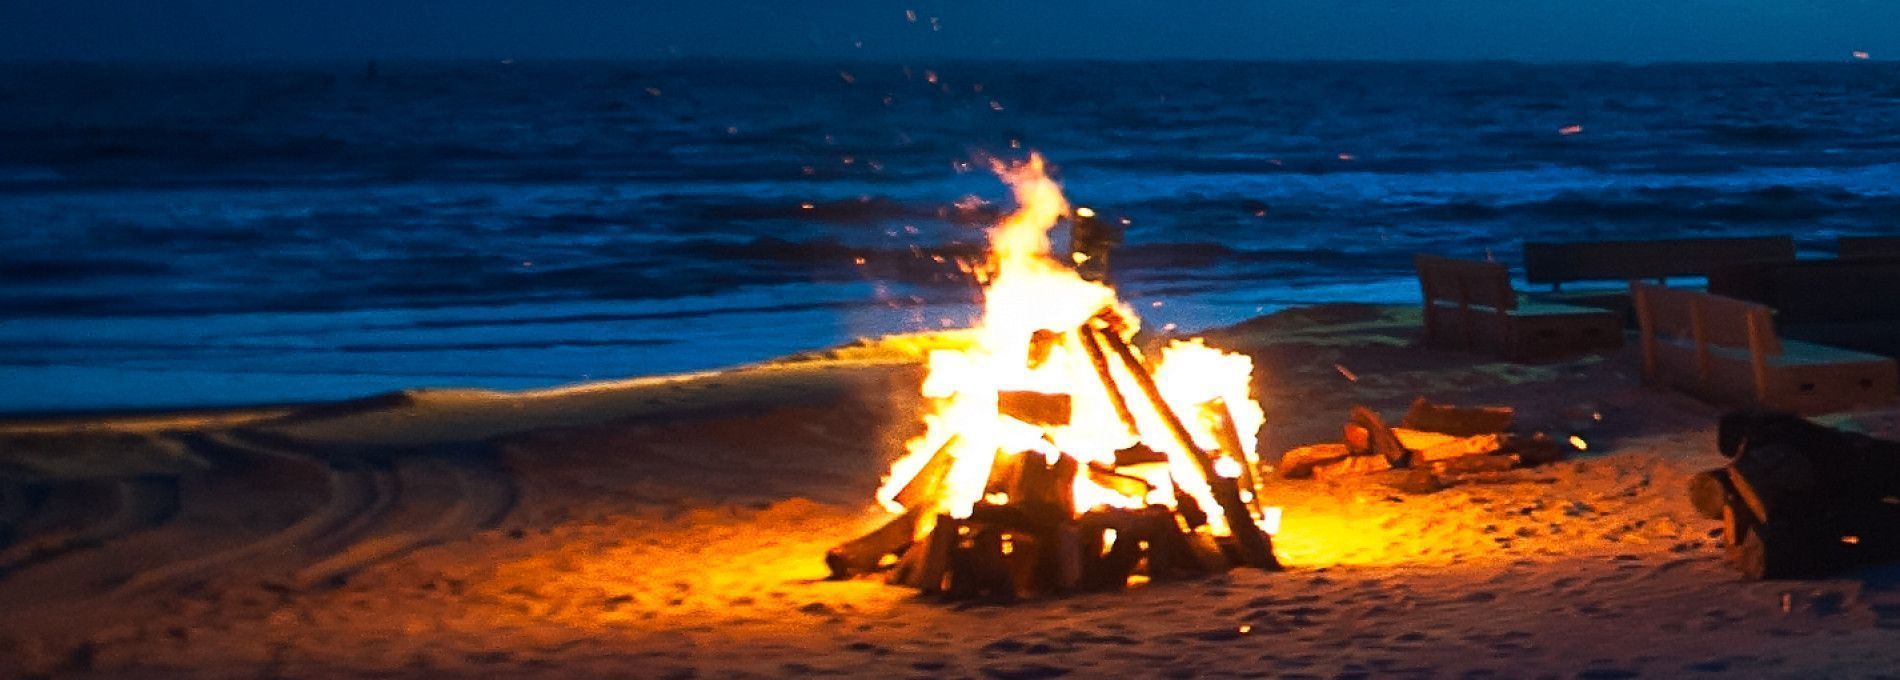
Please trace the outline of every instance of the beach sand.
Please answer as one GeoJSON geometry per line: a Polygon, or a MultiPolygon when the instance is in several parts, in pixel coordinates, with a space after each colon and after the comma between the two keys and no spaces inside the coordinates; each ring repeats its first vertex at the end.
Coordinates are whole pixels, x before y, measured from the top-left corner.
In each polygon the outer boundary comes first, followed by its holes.
{"type": "MultiPolygon", "coordinates": [[[[1684,492],[1688,474],[1714,465],[1715,406],[1640,386],[1635,351],[1534,366],[1416,348],[1415,310],[1341,305],[1291,310],[1206,334],[1211,343],[1255,356],[1257,390],[1270,419],[1261,442],[1269,461],[1291,446],[1337,439],[1351,404],[1365,403],[1395,418],[1416,395],[1450,403],[1516,405],[1523,424],[1587,440],[1590,450],[1567,461],[1419,496],[1370,482],[1272,481],[1268,501],[1286,508],[1277,546],[1288,571],[1254,571],[1006,606],[941,603],[875,580],[824,581],[823,551],[878,521],[871,493],[916,423],[921,352],[956,335],[871,342],[730,371],[593,384],[540,392],[420,391],[315,407],[1,423],[0,674],[93,677],[787,677],[1402,677],[1871,676],[1900,667],[1900,569],[1874,569],[1804,582],[1745,582],[1721,562],[1718,523],[1695,515],[1684,492]]],[[[1900,436],[1900,411],[1835,415],[1825,423],[1900,436]]]]}

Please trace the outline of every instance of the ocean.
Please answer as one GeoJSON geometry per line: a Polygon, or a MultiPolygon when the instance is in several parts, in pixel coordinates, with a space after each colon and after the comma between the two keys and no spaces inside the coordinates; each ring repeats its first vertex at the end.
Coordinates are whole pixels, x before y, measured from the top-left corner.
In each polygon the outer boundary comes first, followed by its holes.
{"type": "Polygon", "coordinates": [[[877,335],[969,324],[978,290],[956,263],[980,252],[985,226],[1008,206],[1007,189],[987,170],[989,159],[1045,154],[1075,203],[1128,222],[1127,244],[1115,255],[1115,284],[1153,326],[1216,327],[1292,305],[1331,301],[1414,302],[1410,255],[1418,251],[1517,262],[1523,241],[1789,233],[1808,255],[1827,253],[1838,234],[1900,233],[1900,64],[1528,65],[1505,63],[517,63],[242,66],[0,65],[0,414],[258,404],[345,398],[410,387],[522,388],[733,366],[877,335]]]}

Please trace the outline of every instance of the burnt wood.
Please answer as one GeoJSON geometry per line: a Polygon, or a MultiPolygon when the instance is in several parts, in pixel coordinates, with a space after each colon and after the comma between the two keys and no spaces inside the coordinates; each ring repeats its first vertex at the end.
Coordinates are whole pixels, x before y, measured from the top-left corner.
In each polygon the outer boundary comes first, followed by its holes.
{"type": "Polygon", "coordinates": [[[825,559],[832,579],[842,579],[873,572],[880,568],[887,556],[900,555],[912,546],[918,525],[923,513],[920,509],[913,507],[892,518],[873,531],[839,545],[827,552],[825,559]]]}

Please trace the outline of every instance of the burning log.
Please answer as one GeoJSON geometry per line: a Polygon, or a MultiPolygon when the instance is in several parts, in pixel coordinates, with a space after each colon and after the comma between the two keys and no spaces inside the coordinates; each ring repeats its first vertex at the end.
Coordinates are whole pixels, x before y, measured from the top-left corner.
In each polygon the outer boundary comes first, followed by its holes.
{"type": "MultiPolygon", "coordinates": [[[[1168,429],[1178,447],[1189,456],[1206,480],[1240,549],[1243,563],[1263,569],[1278,569],[1279,565],[1272,552],[1270,538],[1260,531],[1247,507],[1241,500],[1237,483],[1234,479],[1219,475],[1211,458],[1195,444],[1192,436],[1178,416],[1166,402],[1151,372],[1112,326],[1107,329],[1100,329],[1099,336],[1122,360],[1145,396],[1168,429]]],[[[1112,324],[1117,322],[1098,315],[1097,319],[1112,324]]]]}
{"type": "Polygon", "coordinates": [[[891,573],[890,582],[909,586],[928,593],[941,592],[949,566],[949,559],[961,529],[961,522],[945,514],[938,514],[926,539],[907,551],[895,570],[891,573]]]}
{"type": "Polygon", "coordinates": [[[1263,523],[1252,445],[1264,418],[1247,392],[1252,360],[1189,340],[1165,347],[1158,377],[1127,343],[1114,291],[1075,276],[1073,269],[1049,256],[1047,230],[1064,209],[1059,189],[1043,172],[1039,160],[1002,172],[1015,186],[1022,209],[996,225],[988,265],[980,270],[985,286],[985,316],[970,348],[932,350],[922,385],[925,433],[911,440],[877,495],[885,506],[901,513],[876,530],[831,549],[826,561],[838,577],[889,568],[888,581],[948,597],[1004,600],[1093,588],[1122,588],[1139,572],[1158,579],[1185,578],[1246,564],[1277,567],[1263,523]],[[1183,424],[1180,409],[1201,408],[1200,419],[1183,424]],[[1216,442],[1213,456],[1195,442],[1216,442]],[[1162,386],[1181,403],[1165,402],[1162,386]],[[1215,536],[1224,524],[1235,536],[1215,536]]]}
{"type": "Polygon", "coordinates": [[[918,471],[894,496],[892,500],[900,507],[911,508],[920,507],[929,503],[933,500],[948,474],[954,461],[952,453],[961,441],[958,436],[952,436],[941,445],[918,471]]]}
{"type": "Polygon", "coordinates": [[[1138,425],[1125,396],[1121,391],[1113,375],[1111,367],[1101,345],[1103,333],[1098,332],[1092,325],[1085,323],[1077,331],[1078,338],[1090,360],[1099,380],[1120,420],[1132,432],[1138,432],[1138,425]]]}
{"type": "Polygon", "coordinates": [[[1242,443],[1230,409],[1224,400],[1216,399],[1203,405],[1203,416],[1207,418],[1223,450],[1229,458],[1237,463],[1240,469],[1239,483],[1245,492],[1243,496],[1256,520],[1261,519],[1264,513],[1260,503],[1264,493],[1258,477],[1257,458],[1248,454],[1242,443]]]}
{"type": "Polygon", "coordinates": [[[1071,413],[1071,397],[1067,394],[1058,394],[1024,391],[1003,391],[998,393],[998,409],[999,413],[1033,425],[1044,426],[1060,426],[1069,424],[1071,413]]]}

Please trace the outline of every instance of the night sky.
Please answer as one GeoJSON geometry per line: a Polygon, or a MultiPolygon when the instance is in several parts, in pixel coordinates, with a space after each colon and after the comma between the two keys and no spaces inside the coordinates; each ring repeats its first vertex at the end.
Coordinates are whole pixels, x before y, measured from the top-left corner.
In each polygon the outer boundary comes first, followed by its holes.
{"type": "Polygon", "coordinates": [[[473,59],[733,57],[827,59],[990,58],[1509,60],[1538,61],[1838,61],[1861,49],[1878,58],[1900,55],[1900,0],[954,0],[899,2],[864,0],[695,0],[683,3],[628,0],[8,0],[0,3],[0,60],[278,61],[431,58],[473,59]]]}

